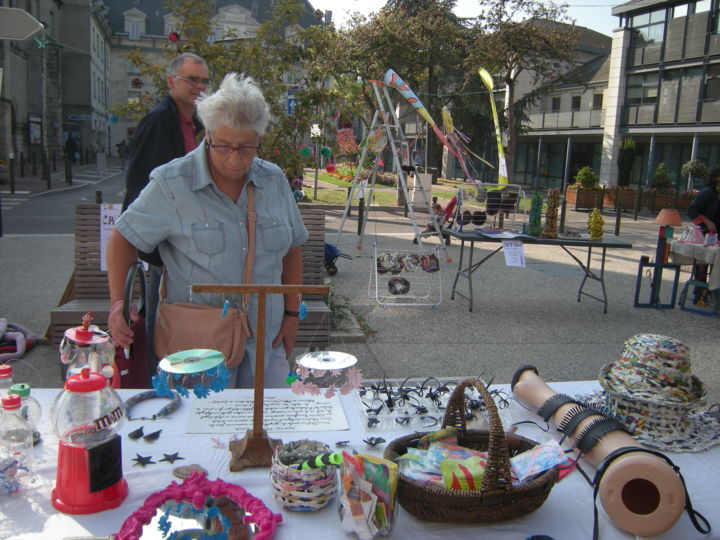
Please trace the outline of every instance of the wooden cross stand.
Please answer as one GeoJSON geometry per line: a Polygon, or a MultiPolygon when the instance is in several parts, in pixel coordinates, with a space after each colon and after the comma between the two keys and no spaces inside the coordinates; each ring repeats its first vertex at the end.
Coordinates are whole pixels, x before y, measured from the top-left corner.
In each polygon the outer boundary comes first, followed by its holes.
{"type": "Polygon", "coordinates": [[[269,438],[263,427],[264,387],[264,374],[266,294],[327,294],[331,288],[326,285],[270,285],[248,284],[196,284],[191,286],[191,291],[199,293],[236,294],[258,294],[258,304],[256,334],[260,338],[256,340],[256,358],[254,388],[253,426],[240,441],[234,441],[230,443],[231,457],[229,467],[232,472],[241,471],[248,467],[270,467],[275,447],[281,444],[281,440],[269,438]]]}

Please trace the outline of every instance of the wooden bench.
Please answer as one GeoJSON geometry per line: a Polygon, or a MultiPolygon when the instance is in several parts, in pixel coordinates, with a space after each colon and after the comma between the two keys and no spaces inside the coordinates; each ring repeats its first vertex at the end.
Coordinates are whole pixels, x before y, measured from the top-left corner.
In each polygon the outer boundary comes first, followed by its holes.
{"type": "MultiPolygon", "coordinates": [[[[81,324],[81,317],[89,311],[93,311],[93,323],[106,329],[109,310],[109,294],[106,271],[100,271],[100,204],[77,204],[75,214],[75,257],[74,270],[59,306],[50,311],[49,337],[57,347],[67,329],[81,324]]],[[[325,209],[315,206],[301,206],[300,211],[310,235],[308,242],[302,247],[304,269],[303,284],[323,284],[325,273],[324,261],[325,209]]],[[[301,321],[296,348],[325,349],[329,346],[330,334],[330,310],[321,295],[314,295],[305,299],[308,310],[308,316],[301,321]]]]}

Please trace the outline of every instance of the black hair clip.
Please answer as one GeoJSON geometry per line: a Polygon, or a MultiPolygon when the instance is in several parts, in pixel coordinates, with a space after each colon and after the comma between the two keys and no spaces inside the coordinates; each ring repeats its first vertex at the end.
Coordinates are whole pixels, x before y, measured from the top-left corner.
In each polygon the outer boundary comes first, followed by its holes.
{"type": "Polygon", "coordinates": [[[141,425],[141,427],[129,433],[128,432],[128,437],[132,440],[137,440],[143,437],[143,428],[141,425]]]}
{"type": "Polygon", "coordinates": [[[341,448],[346,447],[350,442],[349,440],[346,440],[342,441],[337,441],[335,444],[336,447],[341,448]]]}
{"type": "Polygon", "coordinates": [[[369,437],[368,439],[364,439],[363,442],[373,447],[386,442],[385,438],[379,437],[369,437]]]}
{"type": "Polygon", "coordinates": [[[370,417],[369,419],[368,417],[367,426],[369,428],[371,428],[380,423],[380,421],[378,418],[374,417],[370,417]]]}
{"type": "Polygon", "coordinates": [[[421,418],[419,419],[423,421],[423,427],[428,428],[436,426],[438,424],[438,420],[437,418],[433,416],[426,415],[424,416],[419,417],[421,418]]]}
{"type": "Polygon", "coordinates": [[[410,422],[412,418],[410,416],[404,415],[405,416],[400,416],[395,418],[395,420],[398,424],[403,425],[408,425],[410,422]]]}
{"type": "Polygon", "coordinates": [[[162,430],[159,430],[144,436],[143,439],[147,442],[153,442],[158,439],[162,430]]]}

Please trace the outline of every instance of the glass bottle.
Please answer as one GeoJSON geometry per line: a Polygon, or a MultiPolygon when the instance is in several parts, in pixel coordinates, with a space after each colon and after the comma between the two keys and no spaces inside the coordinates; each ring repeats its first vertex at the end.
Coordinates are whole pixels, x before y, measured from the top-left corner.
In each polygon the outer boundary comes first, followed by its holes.
{"type": "Polygon", "coordinates": [[[34,445],[40,441],[41,436],[38,430],[42,414],[42,409],[40,404],[35,398],[31,396],[31,386],[27,383],[17,383],[11,386],[9,393],[21,396],[21,414],[33,431],[34,445]]]}
{"type": "Polygon", "coordinates": [[[12,366],[8,364],[2,364],[0,367],[0,396],[7,394],[9,389],[12,385],[12,366]]]}
{"type": "Polygon", "coordinates": [[[0,420],[0,495],[13,495],[21,491],[22,487],[30,482],[32,464],[33,442],[33,435],[32,430],[21,414],[21,397],[15,394],[10,394],[2,397],[3,416],[0,420]]]}

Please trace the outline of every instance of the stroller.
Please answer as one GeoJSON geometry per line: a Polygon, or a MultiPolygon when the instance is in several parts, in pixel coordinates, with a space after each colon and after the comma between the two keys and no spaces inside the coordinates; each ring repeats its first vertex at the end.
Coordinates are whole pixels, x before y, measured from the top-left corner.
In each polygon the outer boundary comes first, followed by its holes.
{"type": "Polygon", "coordinates": [[[338,270],[336,264],[337,259],[340,257],[348,259],[351,259],[352,257],[346,254],[341,253],[334,244],[326,243],[324,245],[324,254],[325,268],[328,275],[332,276],[336,275],[338,270]]]}
{"type": "MultiPolygon", "coordinates": [[[[431,217],[436,221],[440,230],[448,228],[452,226],[455,210],[457,203],[457,198],[455,195],[450,201],[441,214],[439,214],[431,217]]],[[[434,221],[430,221],[424,230],[419,233],[421,238],[437,235],[437,232],[434,221]]],[[[444,241],[449,247],[451,240],[451,236],[446,236],[440,240],[444,241]]],[[[413,244],[418,244],[418,239],[416,236],[413,240],[413,244]]]]}

